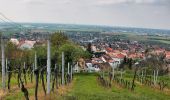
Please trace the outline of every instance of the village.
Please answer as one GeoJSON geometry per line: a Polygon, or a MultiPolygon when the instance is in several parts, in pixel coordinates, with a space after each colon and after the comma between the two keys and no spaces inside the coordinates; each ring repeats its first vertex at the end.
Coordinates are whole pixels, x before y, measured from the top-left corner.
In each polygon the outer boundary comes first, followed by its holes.
{"type": "MultiPolygon", "coordinates": [[[[164,59],[167,63],[164,67],[163,69],[167,71],[169,74],[170,70],[170,62],[169,64],[170,58],[170,51],[165,48],[162,47],[162,48],[157,45],[147,45],[137,42],[139,41],[127,40],[122,40],[118,38],[115,39],[117,40],[111,40],[109,39],[116,35],[95,33],[96,34],[88,33],[84,33],[88,35],[80,34],[73,34],[72,32],[72,35],[68,35],[72,41],[77,42],[81,46],[83,50],[90,52],[92,55],[91,59],[79,59],[79,61],[75,64],[74,71],[77,72],[85,71],[86,72],[98,72],[104,67],[116,68],[120,67],[121,64],[125,58],[133,61],[132,64],[133,65],[138,62],[143,61],[152,56],[155,55],[155,56],[164,55],[164,59]],[[90,35],[90,38],[87,36],[90,35]]],[[[38,45],[45,45],[46,43],[45,38],[43,37],[47,37],[49,33],[41,33],[41,31],[33,31],[31,35],[35,38],[28,37],[30,38],[26,37],[30,35],[27,34],[24,38],[24,34],[23,36],[17,36],[16,33],[9,41],[16,45],[19,48],[23,50],[26,49],[30,50],[31,49],[38,45]],[[15,38],[19,37],[19,39],[15,38]]]]}

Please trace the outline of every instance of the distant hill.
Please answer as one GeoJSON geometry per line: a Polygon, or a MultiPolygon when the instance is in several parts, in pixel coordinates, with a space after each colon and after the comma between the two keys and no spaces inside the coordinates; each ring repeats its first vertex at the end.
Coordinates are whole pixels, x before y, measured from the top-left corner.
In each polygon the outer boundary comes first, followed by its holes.
{"type": "MultiPolygon", "coordinates": [[[[57,30],[66,31],[87,31],[92,32],[90,31],[95,32],[107,32],[124,33],[133,33],[141,35],[170,35],[170,30],[158,29],[139,28],[127,27],[114,27],[110,26],[94,25],[86,25],[70,24],[59,24],[43,23],[17,23],[23,26],[22,29],[24,28],[25,29],[36,29],[45,30],[50,32],[59,31],[57,30]]],[[[0,23],[0,31],[9,31],[14,30],[16,33],[16,31],[20,31],[21,29],[21,27],[18,27],[18,25],[7,23],[0,23]]]]}

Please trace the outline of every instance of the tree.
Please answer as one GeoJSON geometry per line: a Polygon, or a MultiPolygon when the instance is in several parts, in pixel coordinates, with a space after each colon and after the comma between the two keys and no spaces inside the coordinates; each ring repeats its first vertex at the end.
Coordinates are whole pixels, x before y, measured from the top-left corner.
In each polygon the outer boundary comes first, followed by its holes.
{"type": "Polygon", "coordinates": [[[68,38],[65,34],[64,36],[64,33],[59,32],[55,32],[55,33],[51,35],[51,42],[52,46],[53,46],[57,49],[58,48],[62,45],[69,42],[68,38]]]}
{"type": "Polygon", "coordinates": [[[110,42],[109,44],[109,48],[112,48],[112,46],[110,42]]]}
{"type": "Polygon", "coordinates": [[[132,58],[130,58],[128,64],[128,68],[131,69],[132,69],[132,58]]]}
{"type": "Polygon", "coordinates": [[[35,52],[36,50],[37,56],[37,66],[46,66],[47,56],[47,46],[37,46],[39,47],[35,47],[33,52],[35,52]]]}
{"type": "Polygon", "coordinates": [[[91,47],[92,45],[90,42],[87,47],[87,51],[90,53],[92,53],[91,47]]]}
{"type": "Polygon", "coordinates": [[[70,62],[74,62],[81,58],[86,58],[90,57],[90,54],[82,49],[82,48],[77,45],[76,45],[72,43],[68,43],[63,45],[58,49],[58,54],[60,54],[59,58],[58,58],[60,62],[61,58],[61,52],[64,52],[65,56],[65,61],[66,63],[70,62]]]}
{"type": "Polygon", "coordinates": [[[11,42],[7,42],[5,50],[5,53],[8,59],[14,59],[15,58],[14,55],[17,50],[17,49],[16,45],[11,42]]]}

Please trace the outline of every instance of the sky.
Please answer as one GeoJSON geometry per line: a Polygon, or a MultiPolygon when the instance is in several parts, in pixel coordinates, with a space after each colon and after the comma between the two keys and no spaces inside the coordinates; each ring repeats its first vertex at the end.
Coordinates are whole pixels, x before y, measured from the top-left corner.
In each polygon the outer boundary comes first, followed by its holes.
{"type": "MultiPolygon", "coordinates": [[[[170,0],[0,0],[0,12],[2,13],[12,20],[16,22],[28,22],[49,23],[55,23],[76,24],[83,24],[98,25],[119,26],[132,27],[151,28],[166,29],[170,29],[170,0]]],[[[0,18],[2,18],[1,15],[0,18]]]]}

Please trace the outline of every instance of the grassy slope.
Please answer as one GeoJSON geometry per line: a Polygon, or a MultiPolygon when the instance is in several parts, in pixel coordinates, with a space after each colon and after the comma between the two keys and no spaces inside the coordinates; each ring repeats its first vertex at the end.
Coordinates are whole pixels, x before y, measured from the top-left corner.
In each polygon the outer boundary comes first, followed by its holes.
{"type": "MultiPolygon", "coordinates": [[[[74,78],[73,85],[68,93],[64,95],[58,95],[54,93],[51,94],[51,96],[59,100],[98,100],[170,100],[170,94],[167,95],[161,91],[150,88],[145,86],[137,85],[134,92],[132,92],[126,89],[120,87],[116,84],[113,85],[112,88],[105,88],[98,84],[96,74],[76,74],[74,78]]],[[[7,100],[20,100],[24,98],[23,95],[23,93],[19,90],[21,89],[15,89],[11,91],[10,92],[4,99],[7,100]]],[[[30,86],[26,86],[31,88],[27,88],[29,92],[29,96],[34,96],[34,84],[32,87],[32,85],[30,86]]],[[[40,84],[39,90],[43,94],[42,89],[40,84]]],[[[15,81],[14,83],[16,84],[15,81]]]]}
{"type": "Polygon", "coordinates": [[[134,92],[128,91],[130,90],[125,89],[115,86],[114,86],[110,89],[104,88],[97,83],[96,76],[92,74],[90,75],[77,75],[75,78],[75,83],[72,90],[68,95],[73,98],[75,99],[82,100],[118,100],[116,99],[123,100],[170,100],[170,95],[167,95],[163,93],[160,91],[152,89],[148,87],[142,86],[137,85],[137,86],[134,92]]]}

